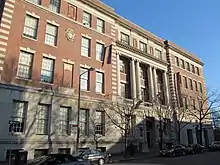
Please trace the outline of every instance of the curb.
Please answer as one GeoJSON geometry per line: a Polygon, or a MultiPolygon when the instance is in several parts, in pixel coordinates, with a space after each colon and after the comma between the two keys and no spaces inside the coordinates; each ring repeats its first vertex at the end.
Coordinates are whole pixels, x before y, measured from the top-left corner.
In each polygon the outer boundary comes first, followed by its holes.
{"type": "Polygon", "coordinates": [[[119,160],[112,160],[111,163],[125,162],[129,161],[138,160],[150,158],[154,158],[159,156],[155,154],[156,155],[152,155],[150,156],[149,154],[149,156],[134,158],[127,158],[119,160]]]}

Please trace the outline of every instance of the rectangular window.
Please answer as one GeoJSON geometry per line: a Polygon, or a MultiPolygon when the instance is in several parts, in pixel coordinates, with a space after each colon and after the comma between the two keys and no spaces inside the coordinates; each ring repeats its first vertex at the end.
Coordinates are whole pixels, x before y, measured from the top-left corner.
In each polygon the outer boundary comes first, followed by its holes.
{"type": "Polygon", "coordinates": [[[88,91],[89,89],[89,81],[90,83],[89,78],[89,73],[88,69],[84,68],[80,68],[80,74],[84,73],[84,74],[80,76],[80,84],[81,82],[80,86],[81,90],[85,90],[88,91]]]}
{"type": "Polygon", "coordinates": [[[185,67],[184,60],[180,59],[180,67],[184,69],[185,69],[185,67]]]}
{"type": "Polygon", "coordinates": [[[178,66],[179,66],[179,58],[175,56],[175,65],[178,66]]]}
{"type": "Polygon", "coordinates": [[[198,67],[196,67],[196,74],[199,75],[200,75],[200,71],[198,67]]]}
{"type": "Polygon", "coordinates": [[[196,90],[198,93],[198,88],[197,81],[194,80],[195,91],[196,90]]]}
{"type": "Polygon", "coordinates": [[[193,90],[193,84],[192,79],[189,79],[190,89],[193,90]]]}
{"type": "Polygon", "coordinates": [[[97,31],[101,33],[104,33],[105,31],[105,21],[99,18],[97,18],[97,31]]]}
{"type": "Polygon", "coordinates": [[[96,92],[100,93],[104,93],[104,73],[98,72],[96,72],[96,92]]]}
{"type": "Polygon", "coordinates": [[[162,59],[162,52],[160,50],[156,49],[155,50],[155,54],[156,58],[161,59],[162,59]]]}
{"type": "Polygon", "coordinates": [[[65,154],[70,155],[71,153],[71,149],[69,148],[58,148],[58,154],[65,154]]]}
{"type": "Polygon", "coordinates": [[[63,66],[63,81],[62,79],[63,83],[63,87],[65,87],[72,88],[73,86],[73,64],[65,63],[64,61],[63,66]]]}
{"type": "Polygon", "coordinates": [[[43,57],[42,61],[41,76],[41,82],[52,83],[53,83],[54,71],[54,60],[52,59],[48,59],[50,58],[43,57]]]}
{"type": "Polygon", "coordinates": [[[184,76],[183,77],[183,83],[185,88],[188,88],[187,78],[184,76]]]}
{"type": "Polygon", "coordinates": [[[190,70],[190,66],[189,62],[186,62],[186,68],[189,72],[190,70]]]}
{"type": "Polygon", "coordinates": [[[150,54],[153,55],[154,55],[154,48],[150,46],[150,54]]]}
{"type": "Polygon", "coordinates": [[[145,101],[149,101],[148,96],[147,89],[143,88],[141,88],[141,98],[142,96],[141,100],[145,101]]]}
{"type": "Polygon", "coordinates": [[[133,38],[133,47],[137,48],[137,39],[135,38],[133,38]]]}
{"type": "Polygon", "coordinates": [[[187,97],[183,97],[183,101],[184,105],[183,103],[185,109],[188,109],[188,102],[187,97]]]}
{"type": "Polygon", "coordinates": [[[33,57],[34,55],[31,53],[26,52],[22,51],[21,50],[18,64],[18,68],[17,75],[18,77],[27,79],[31,79],[32,73],[33,57]]]}
{"type": "Polygon", "coordinates": [[[50,2],[49,9],[53,11],[54,12],[59,13],[60,11],[60,0],[50,0],[50,2]]]}
{"type": "Polygon", "coordinates": [[[67,16],[72,19],[75,20],[76,20],[77,16],[77,7],[71,4],[68,4],[68,15],[67,16]]]}
{"type": "Polygon", "coordinates": [[[129,35],[126,34],[121,32],[121,41],[123,44],[130,45],[130,42],[129,35]]]}
{"type": "Polygon", "coordinates": [[[129,65],[127,61],[124,59],[120,59],[120,72],[126,74],[128,73],[128,65],[129,65]]]}
{"type": "Polygon", "coordinates": [[[120,85],[121,93],[121,97],[126,98],[130,98],[129,84],[123,83],[121,81],[120,85]]]}
{"type": "Polygon", "coordinates": [[[105,135],[105,112],[103,111],[96,111],[96,124],[95,133],[103,136],[105,135]]]}
{"type": "Polygon", "coordinates": [[[199,87],[201,94],[203,91],[202,84],[199,82],[199,87]]]}
{"type": "Polygon", "coordinates": [[[25,20],[24,28],[23,33],[23,35],[34,39],[37,39],[38,21],[38,18],[33,17],[29,15],[26,15],[25,20]]]}
{"type": "Polygon", "coordinates": [[[41,0],[28,0],[36,4],[40,4],[39,5],[41,4],[41,0]]]}
{"type": "Polygon", "coordinates": [[[38,158],[39,157],[48,155],[49,151],[49,149],[35,149],[34,152],[34,158],[38,158]]]}
{"type": "Polygon", "coordinates": [[[46,30],[45,39],[45,43],[49,45],[55,46],[57,45],[57,41],[58,27],[49,23],[47,23],[46,30]]]}
{"type": "Polygon", "coordinates": [[[80,133],[84,135],[88,135],[89,133],[89,110],[87,109],[80,109],[80,133]]]}
{"type": "Polygon", "coordinates": [[[86,12],[83,12],[83,25],[88,26],[86,27],[91,27],[91,14],[86,12]]]}
{"type": "Polygon", "coordinates": [[[96,60],[103,61],[104,59],[104,45],[99,43],[96,43],[96,60]]]}
{"type": "Polygon", "coordinates": [[[59,122],[59,133],[64,135],[68,135],[70,134],[69,129],[70,131],[69,126],[69,120],[70,112],[70,108],[64,107],[60,107],[59,122]]]}
{"type": "Polygon", "coordinates": [[[90,39],[83,37],[82,36],[81,50],[81,55],[86,57],[90,57],[90,39]]]}
{"type": "Polygon", "coordinates": [[[193,64],[191,64],[191,70],[194,74],[195,72],[195,68],[193,64]]]}
{"type": "Polygon", "coordinates": [[[145,53],[147,53],[147,44],[144,43],[140,41],[140,45],[138,46],[140,46],[140,50],[144,52],[145,53]]]}
{"type": "Polygon", "coordinates": [[[41,104],[39,104],[37,110],[37,128],[36,133],[39,134],[48,134],[48,130],[49,126],[48,124],[49,118],[49,105],[41,104]]]}
{"type": "Polygon", "coordinates": [[[192,106],[195,111],[196,108],[195,99],[192,99],[192,106]]]}
{"type": "Polygon", "coordinates": [[[25,115],[27,111],[28,104],[27,102],[19,101],[13,101],[13,109],[10,122],[9,128],[9,132],[24,132],[25,120],[25,115]]]}

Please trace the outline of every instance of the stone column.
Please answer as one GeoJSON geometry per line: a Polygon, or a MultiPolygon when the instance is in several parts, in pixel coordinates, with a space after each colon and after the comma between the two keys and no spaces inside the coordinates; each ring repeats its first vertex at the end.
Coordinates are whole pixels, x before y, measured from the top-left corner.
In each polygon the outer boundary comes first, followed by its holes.
{"type": "Polygon", "coordinates": [[[120,82],[120,56],[117,52],[116,56],[116,60],[117,70],[117,95],[120,96],[121,96],[120,82]]]}
{"type": "Polygon", "coordinates": [[[154,84],[152,70],[152,68],[153,67],[149,66],[147,71],[148,73],[148,87],[150,99],[152,101],[154,98],[154,84]]]}
{"type": "Polygon", "coordinates": [[[136,90],[136,82],[135,69],[135,65],[133,57],[130,62],[130,67],[131,65],[130,69],[131,83],[132,98],[133,99],[135,99],[137,95],[136,90]]]}
{"type": "Polygon", "coordinates": [[[164,71],[163,74],[163,87],[165,99],[165,103],[168,104],[169,104],[169,90],[167,76],[167,72],[164,71]]]}
{"type": "Polygon", "coordinates": [[[137,99],[141,100],[141,87],[140,72],[140,63],[137,59],[136,66],[136,80],[137,94],[137,99]]]}
{"type": "Polygon", "coordinates": [[[157,68],[153,67],[153,72],[154,86],[154,96],[156,97],[158,93],[157,79],[157,76],[156,69],[157,68]]]}

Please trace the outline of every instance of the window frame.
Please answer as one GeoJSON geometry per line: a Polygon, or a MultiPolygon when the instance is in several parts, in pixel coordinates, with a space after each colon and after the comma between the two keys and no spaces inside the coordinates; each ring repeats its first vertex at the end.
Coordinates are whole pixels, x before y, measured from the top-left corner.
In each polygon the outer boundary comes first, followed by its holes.
{"type": "Polygon", "coordinates": [[[142,52],[147,53],[147,44],[141,41],[139,41],[139,48],[142,52]]]}
{"type": "Polygon", "coordinates": [[[163,59],[162,52],[161,50],[157,49],[155,49],[155,57],[162,60],[163,59]]]}
{"type": "Polygon", "coordinates": [[[97,23],[96,27],[97,25],[96,30],[101,33],[105,33],[105,21],[102,19],[101,18],[97,18],[97,23]],[[102,23],[102,25],[98,24],[98,22],[102,23]]]}
{"type": "Polygon", "coordinates": [[[187,77],[185,76],[183,76],[183,81],[186,81],[184,82],[184,86],[187,90],[188,88],[188,84],[187,77]]]}
{"type": "Polygon", "coordinates": [[[50,0],[49,7],[50,10],[56,13],[60,13],[61,4],[61,0],[50,0]],[[56,5],[59,4],[59,6],[56,5]]]}
{"type": "Polygon", "coordinates": [[[91,27],[92,25],[92,15],[89,13],[85,11],[83,11],[83,16],[82,21],[83,25],[87,27],[91,27]],[[87,19],[86,15],[89,16],[87,19]]]}
{"type": "Polygon", "coordinates": [[[198,85],[196,80],[194,80],[194,84],[196,92],[198,92],[198,85]]]}
{"type": "Polygon", "coordinates": [[[193,86],[193,81],[190,77],[189,79],[190,89],[193,90],[194,89],[193,86]]]}
{"type": "Polygon", "coordinates": [[[179,59],[176,55],[174,58],[175,58],[175,65],[179,67],[180,66],[179,63],[179,59]]]}
{"type": "Polygon", "coordinates": [[[68,18],[70,18],[76,21],[77,19],[77,7],[69,3],[68,4],[68,10],[67,14],[68,18]],[[70,7],[71,8],[73,13],[72,12],[72,16],[70,13],[71,13],[70,7]],[[75,10],[75,14],[74,12],[75,10]]]}
{"type": "Polygon", "coordinates": [[[55,25],[50,23],[47,23],[46,27],[45,38],[45,42],[44,40],[45,44],[52,46],[57,46],[58,36],[58,26],[55,25]],[[53,34],[50,32],[48,32],[50,27],[54,28],[55,31],[52,32],[55,34],[53,34]]]}
{"type": "Polygon", "coordinates": [[[86,109],[80,108],[80,133],[82,135],[89,136],[89,122],[90,124],[89,120],[89,116],[90,112],[89,109],[86,109]],[[85,114],[84,119],[86,120],[82,121],[81,117],[82,119],[82,111],[86,112],[83,114],[85,114]],[[82,126],[81,125],[84,125],[85,129],[84,128],[84,132],[82,132],[82,126]]]}
{"type": "Polygon", "coordinates": [[[29,1],[36,4],[41,5],[41,0],[27,0],[29,1]]]}
{"type": "Polygon", "coordinates": [[[18,63],[17,74],[16,73],[17,77],[30,80],[32,77],[33,62],[34,57],[34,53],[32,53],[24,51],[22,51],[21,49],[18,63]],[[21,60],[23,57],[21,58],[22,55],[25,55],[23,54],[31,56],[31,59],[30,64],[26,64],[21,62],[21,60]],[[28,75],[27,77],[20,75],[20,70],[22,66],[24,67],[28,67],[28,75]]]}
{"type": "Polygon", "coordinates": [[[127,34],[122,32],[120,33],[121,35],[121,41],[123,44],[130,45],[130,36],[127,34]],[[125,38],[123,38],[124,35],[125,38]]]}
{"type": "Polygon", "coordinates": [[[104,44],[97,42],[96,45],[96,60],[103,62],[104,60],[105,47],[104,44]],[[99,45],[101,48],[101,52],[99,49],[99,45]]]}
{"type": "Polygon", "coordinates": [[[190,67],[190,63],[188,62],[186,62],[186,69],[187,71],[191,71],[190,67]]]}
{"type": "Polygon", "coordinates": [[[96,93],[100,93],[103,94],[104,92],[104,81],[105,83],[104,73],[102,72],[96,71],[96,89],[96,93]],[[102,79],[101,81],[97,80],[98,75],[100,75],[102,79]],[[100,88],[97,88],[98,85],[101,85],[101,91],[97,90],[100,88]]]}
{"type": "Polygon", "coordinates": [[[45,83],[49,83],[52,84],[54,80],[54,72],[55,64],[55,60],[47,57],[43,57],[42,59],[42,63],[41,66],[42,64],[41,69],[41,82],[45,83]],[[45,60],[53,62],[52,63],[52,71],[51,69],[43,68],[44,66],[42,65],[47,65],[43,63],[47,61],[43,61],[45,60]],[[48,76],[47,75],[43,75],[43,72],[46,72],[51,74],[50,81],[47,81],[42,78],[42,76],[47,76],[48,79],[48,76]]]}
{"type": "Polygon", "coordinates": [[[59,113],[59,134],[64,135],[70,135],[70,126],[69,128],[70,117],[71,113],[70,115],[70,109],[71,109],[70,107],[60,106],[59,113]],[[62,115],[62,113],[60,113],[64,111],[60,111],[65,109],[66,111],[65,113],[67,114],[62,115]]]}
{"type": "Polygon", "coordinates": [[[28,14],[26,14],[25,19],[23,31],[23,36],[36,40],[37,40],[38,30],[39,18],[37,18],[28,14]],[[35,34],[33,36],[26,33],[27,31],[31,31],[30,30],[35,34]],[[31,24],[36,24],[35,27],[32,27],[32,25],[29,25],[31,24]],[[29,24],[27,23],[31,23],[29,24]],[[30,20],[27,20],[28,19],[30,20]]]}
{"type": "Polygon", "coordinates": [[[105,136],[105,111],[96,110],[96,121],[95,125],[96,123],[95,128],[95,134],[99,134],[100,135],[105,136]],[[101,118],[99,122],[97,122],[97,113],[100,113],[100,116],[101,118]]]}
{"type": "Polygon", "coordinates": [[[80,77],[80,90],[83,91],[89,91],[90,89],[90,73],[88,68],[85,68],[81,67],[80,70],[80,74],[86,71],[88,71],[86,73],[81,76],[80,77]],[[87,81],[86,85],[87,83],[87,88],[86,89],[82,88],[82,84],[84,84],[81,82],[86,81],[87,81]]]}
{"type": "Polygon", "coordinates": [[[84,37],[82,37],[81,44],[81,56],[86,57],[91,57],[91,39],[84,37]],[[85,45],[85,40],[87,44],[88,41],[88,45],[85,45]],[[87,54],[84,53],[87,52],[87,54]]]}
{"type": "Polygon", "coordinates": [[[37,119],[36,134],[39,135],[48,135],[49,131],[49,127],[50,123],[49,124],[50,112],[50,106],[52,105],[46,104],[40,104],[42,103],[38,104],[37,109],[37,119]],[[40,108],[38,107],[40,106],[44,106],[45,110],[44,108],[43,111],[44,109],[44,115],[43,113],[44,117],[42,118],[40,118],[39,115],[40,112],[38,111],[43,110],[40,108]],[[40,126],[44,126],[40,128],[39,128],[40,126]],[[38,121],[43,121],[43,123],[41,122],[38,121]]]}
{"type": "Polygon", "coordinates": [[[183,59],[180,59],[180,67],[184,69],[185,69],[185,63],[183,59]]]}

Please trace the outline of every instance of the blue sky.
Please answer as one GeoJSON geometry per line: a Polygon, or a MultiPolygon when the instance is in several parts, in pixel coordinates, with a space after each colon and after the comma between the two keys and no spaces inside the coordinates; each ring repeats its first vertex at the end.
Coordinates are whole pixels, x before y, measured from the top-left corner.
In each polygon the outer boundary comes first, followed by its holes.
{"type": "Polygon", "coordinates": [[[101,0],[105,3],[114,8],[117,13],[160,37],[168,39],[192,53],[198,56],[205,64],[204,69],[206,84],[209,89],[220,89],[220,83],[217,81],[220,81],[220,9],[219,11],[220,4],[220,0],[210,0],[212,1],[204,0],[153,0],[101,0]]]}

